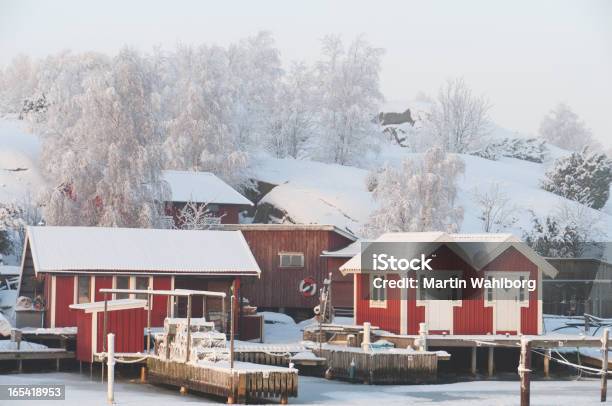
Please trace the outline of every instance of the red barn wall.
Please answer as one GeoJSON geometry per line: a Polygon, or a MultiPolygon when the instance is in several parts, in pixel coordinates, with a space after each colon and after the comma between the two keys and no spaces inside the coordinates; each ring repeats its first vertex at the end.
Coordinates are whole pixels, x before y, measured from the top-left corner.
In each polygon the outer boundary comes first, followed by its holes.
{"type": "Polygon", "coordinates": [[[55,313],[55,327],[71,327],[76,325],[76,321],[75,312],[68,307],[73,304],[74,298],[74,292],[75,286],[74,279],[74,275],[57,275],[56,278],[55,313]]]}
{"type": "MultiPolygon", "coordinates": [[[[152,299],[151,323],[152,327],[163,327],[167,311],[167,305],[169,298],[168,296],[154,295],[152,299]]],[[[153,290],[171,290],[172,286],[172,276],[153,276],[153,290]]]]}
{"type": "Polygon", "coordinates": [[[299,282],[308,277],[314,278],[319,289],[327,273],[326,264],[320,253],[325,250],[335,250],[346,246],[353,241],[330,230],[265,230],[243,229],[242,232],[262,272],[260,279],[254,278],[244,279],[242,285],[242,293],[253,305],[268,308],[292,308],[311,309],[319,303],[316,296],[305,298],[299,291],[299,282]],[[279,252],[304,252],[304,267],[298,268],[279,268],[279,252]]]}
{"type": "MultiPolygon", "coordinates": [[[[376,326],[384,330],[399,334],[400,332],[400,306],[401,302],[400,289],[387,289],[387,304],[386,308],[371,308],[369,304],[369,279],[370,275],[364,274],[358,274],[357,292],[356,301],[357,299],[356,314],[356,323],[361,324],[367,321],[371,322],[373,326],[376,326]]],[[[394,279],[399,279],[399,275],[389,274],[387,276],[389,280],[394,279]]]]}
{"type": "MultiPolygon", "coordinates": [[[[134,309],[118,310],[108,312],[107,327],[107,334],[111,332],[115,334],[115,352],[143,352],[144,348],[144,330],[147,324],[147,311],[141,308],[134,309]]],[[[99,312],[97,319],[97,347],[96,352],[101,352],[103,347],[104,333],[104,317],[102,312],[99,312]]]]}
{"type": "MultiPolygon", "coordinates": [[[[104,275],[95,275],[95,284],[94,301],[104,301],[104,294],[100,292],[100,289],[112,289],[112,276],[104,275]]],[[[109,300],[113,298],[111,296],[109,293],[107,296],[109,300]]]]}
{"type": "Polygon", "coordinates": [[[91,362],[92,358],[92,314],[83,312],[82,310],[75,310],[76,314],[76,324],[78,333],[76,343],[76,358],[80,361],[91,362]]]}

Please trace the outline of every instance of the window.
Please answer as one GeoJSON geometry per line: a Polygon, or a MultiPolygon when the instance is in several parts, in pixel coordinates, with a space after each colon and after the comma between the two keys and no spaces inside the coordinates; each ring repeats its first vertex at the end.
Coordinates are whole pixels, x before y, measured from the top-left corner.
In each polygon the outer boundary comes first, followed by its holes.
{"type": "Polygon", "coordinates": [[[77,276],[77,303],[89,303],[91,294],[90,285],[90,276],[77,276]]]}
{"type": "Polygon", "coordinates": [[[280,261],[280,268],[286,268],[295,267],[295,268],[304,266],[304,257],[303,253],[279,253],[280,261]]]}
{"type": "MultiPolygon", "coordinates": [[[[130,285],[130,277],[128,276],[116,276],[115,288],[118,289],[128,289],[130,288],[129,283],[130,285]]],[[[116,299],[125,299],[129,298],[129,294],[127,293],[116,293],[115,296],[116,299]]]]}
{"type": "MultiPolygon", "coordinates": [[[[135,289],[140,290],[148,290],[150,285],[150,279],[147,275],[146,277],[135,277],[135,289]]],[[[142,299],[147,300],[147,295],[145,294],[136,294],[135,297],[137,299],[142,299]]]]}
{"type": "Polygon", "coordinates": [[[385,286],[383,282],[386,279],[384,275],[378,274],[372,274],[370,282],[370,307],[386,307],[386,290],[385,286]],[[374,287],[374,280],[379,279],[376,284],[378,287],[374,287]]]}
{"type": "Polygon", "coordinates": [[[523,285],[525,278],[524,276],[520,276],[519,281],[520,279],[521,284],[519,290],[519,300],[520,302],[524,302],[526,298],[526,289],[523,285]]]}
{"type": "MultiPolygon", "coordinates": [[[[490,303],[494,302],[493,301],[493,289],[492,287],[488,287],[486,290],[486,301],[490,303]]],[[[487,278],[490,284],[492,284],[492,276],[487,276],[487,278]]]]}

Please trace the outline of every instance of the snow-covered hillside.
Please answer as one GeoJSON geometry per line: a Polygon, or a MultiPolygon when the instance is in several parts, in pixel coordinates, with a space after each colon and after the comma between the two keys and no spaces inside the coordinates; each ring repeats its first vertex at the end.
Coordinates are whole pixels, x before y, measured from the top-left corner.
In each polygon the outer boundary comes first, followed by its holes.
{"type": "Polygon", "coordinates": [[[22,199],[25,193],[30,192],[34,194],[39,191],[43,183],[37,164],[40,151],[40,144],[38,136],[26,132],[24,122],[14,119],[0,119],[0,202],[9,202],[22,199]]]}
{"type": "MultiPolygon", "coordinates": [[[[300,160],[261,157],[254,174],[255,179],[278,185],[261,200],[283,211],[294,221],[308,223],[330,223],[359,234],[371,211],[376,207],[371,195],[367,190],[365,180],[367,173],[365,169],[300,160]]],[[[541,189],[540,182],[550,161],[541,164],[510,158],[504,158],[494,161],[469,155],[460,155],[465,164],[465,174],[459,178],[458,204],[464,208],[464,218],[461,228],[461,232],[482,232],[479,207],[474,198],[476,192],[486,192],[495,182],[510,200],[509,205],[515,207],[518,220],[509,231],[521,237],[523,229],[530,229],[530,210],[540,217],[552,213],[564,204],[579,206],[579,204],[541,189]]],[[[403,159],[417,156],[400,147],[386,146],[374,165],[399,163],[403,159]]],[[[601,218],[600,227],[608,236],[612,236],[612,216],[608,213],[587,209],[601,218]]],[[[555,158],[562,155],[562,150],[554,149],[555,158]]]]}

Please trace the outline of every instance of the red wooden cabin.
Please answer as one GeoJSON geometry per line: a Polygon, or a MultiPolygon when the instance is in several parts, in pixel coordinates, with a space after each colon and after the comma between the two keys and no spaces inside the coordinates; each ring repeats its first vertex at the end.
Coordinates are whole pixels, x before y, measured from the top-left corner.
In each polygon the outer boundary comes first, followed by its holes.
{"type": "Polygon", "coordinates": [[[224,229],[241,230],[262,272],[260,278],[245,280],[242,285],[242,295],[254,305],[264,309],[280,310],[289,313],[310,313],[318,303],[318,289],[328,275],[327,260],[320,255],[325,251],[337,250],[350,244],[356,240],[355,236],[334,226],[328,225],[273,224],[239,224],[235,225],[225,225],[224,229]],[[309,278],[313,280],[317,289],[301,291],[300,284],[309,278]]]}
{"type": "MultiPolygon", "coordinates": [[[[167,290],[184,287],[206,290],[229,292],[232,285],[238,286],[241,278],[249,279],[259,277],[260,270],[242,234],[238,231],[203,231],[85,227],[28,227],[22,266],[20,295],[33,297],[40,294],[45,304],[45,327],[76,326],[76,313],[69,305],[103,301],[105,296],[99,292],[102,288],[167,290]]],[[[205,304],[207,312],[206,317],[220,317],[221,303],[219,298],[207,298],[205,303],[197,300],[193,307],[193,317],[202,317],[202,310],[205,304]]],[[[167,297],[157,296],[152,299],[152,326],[162,326],[167,312],[167,297]]],[[[171,317],[184,317],[185,303],[178,299],[177,305],[171,309],[171,317]]],[[[145,299],[126,294],[116,294],[108,300],[125,299],[145,299]]],[[[229,309],[229,301],[224,308],[229,309]]]]}
{"type": "Polygon", "coordinates": [[[536,291],[518,291],[511,299],[495,297],[497,290],[479,289],[451,292],[448,300],[435,300],[424,297],[418,288],[377,288],[372,285],[373,278],[381,277],[388,280],[398,280],[405,277],[420,278],[416,271],[380,273],[371,272],[371,268],[362,270],[361,253],[352,258],[340,268],[344,275],[352,274],[354,282],[355,323],[360,324],[367,321],[385,330],[399,334],[418,334],[419,323],[425,322],[430,334],[540,334],[542,330],[542,280],[544,274],[554,278],[557,273],[556,269],[531,249],[510,234],[451,234],[431,233],[390,233],[382,236],[374,242],[431,243],[432,251],[424,253],[430,258],[433,272],[450,273],[463,278],[504,276],[510,279],[531,279],[536,281],[536,291]],[[456,248],[462,242],[482,242],[491,247],[487,253],[472,256],[456,248]]]}
{"type": "MultiPolygon", "coordinates": [[[[147,324],[146,300],[132,299],[122,299],[107,301],[107,319],[106,332],[115,334],[115,351],[122,353],[136,353],[144,351],[144,330],[147,324]]],[[[75,304],[70,305],[70,309],[74,312],[78,334],[77,338],[76,355],[77,360],[90,363],[94,361],[94,354],[103,351],[105,338],[103,333],[104,329],[104,302],[98,302],[75,304]]]]}
{"type": "Polygon", "coordinates": [[[166,215],[172,218],[174,225],[180,226],[179,213],[186,203],[192,202],[198,205],[206,205],[206,209],[213,217],[218,218],[221,224],[232,224],[239,223],[239,213],[254,204],[212,173],[188,171],[165,170],[162,174],[164,180],[168,183],[171,193],[170,201],[166,202],[166,215]]]}

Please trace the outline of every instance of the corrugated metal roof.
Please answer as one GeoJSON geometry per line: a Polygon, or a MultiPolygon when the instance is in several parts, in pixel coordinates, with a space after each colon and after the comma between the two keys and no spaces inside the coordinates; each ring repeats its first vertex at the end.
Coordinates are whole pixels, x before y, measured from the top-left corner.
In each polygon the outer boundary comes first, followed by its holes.
{"type": "Polygon", "coordinates": [[[219,204],[253,205],[253,203],[215,175],[209,172],[166,170],[162,172],[163,179],[169,184],[171,191],[171,201],[176,202],[189,202],[219,204]]]}
{"type": "Polygon", "coordinates": [[[36,272],[61,272],[71,271],[80,272],[105,271],[164,272],[198,274],[216,274],[259,275],[260,269],[240,231],[139,229],[93,227],[28,227],[27,236],[36,272]]]}

